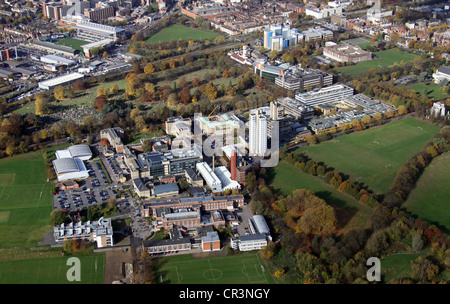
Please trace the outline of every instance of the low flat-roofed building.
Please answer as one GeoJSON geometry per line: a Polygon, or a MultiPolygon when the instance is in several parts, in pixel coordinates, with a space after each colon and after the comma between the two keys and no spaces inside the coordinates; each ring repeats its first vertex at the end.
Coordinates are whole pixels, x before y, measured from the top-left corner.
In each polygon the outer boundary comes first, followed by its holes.
{"type": "Polygon", "coordinates": [[[60,158],[52,161],[57,177],[58,181],[63,181],[73,179],[84,179],[89,177],[89,173],[81,159],[73,158],[60,158]]]}
{"type": "Polygon", "coordinates": [[[67,56],[75,56],[76,50],[73,48],[66,46],[53,43],[34,39],[34,40],[29,46],[33,48],[43,50],[52,53],[59,54],[67,56]]]}
{"type": "Polygon", "coordinates": [[[53,65],[57,65],[72,66],[76,64],[76,61],[59,56],[50,54],[49,55],[41,56],[40,61],[44,63],[52,64],[53,65]]]}
{"type": "Polygon", "coordinates": [[[55,154],[57,158],[77,158],[83,160],[87,160],[91,158],[92,156],[92,152],[89,146],[84,144],[80,144],[78,145],[74,145],[64,150],[56,150],[55,154]]]}
{"type": "Polygon", "coordinates": [[[250,234],[248,235],[244,235],[237,238],[232,238],[231,241],[231,247],[237,249],[237,248],[241,251],[246,251],[259,250],[266,246],[268,243],[266,236],[262,234],[250,234]]]}
{"type": "Polygon", "coordinates": [[[352,45],[348,44],[336,44],[338,45],[328,46],[323,48],[323,54],[324,56],[340,62],[350,62],[355,63],[370,60],[372,59],[372,53],[364,50],[357,46],[352,45]]]}
{"type": "Polygon", "coordinates": [[[46,90],[50,90],[56,87],[61,85],[62,86],[69,84],[81,79],[84,79],[84,75],[79,73],[70,73],[72,74],[68,74],[40,82],[39,83],[39,88],[46,90]]]}
{"type": "Polygon", "coordinates": [[[175,196],[179,194],[179,188],[177,183],[169,183],[167,184],[155,185],[153,189],[153,195],[156,197],[164,197],[175,196]]]}
{"type": "Polygon", "coordinates": [[[202,251],[206,252],[213,251],[219,251],[221,248],[220,243],[220,239],[218,233],[215,231],[211,232],[207,232],[206,235],[201,238],[201,245],[202,251]]]}

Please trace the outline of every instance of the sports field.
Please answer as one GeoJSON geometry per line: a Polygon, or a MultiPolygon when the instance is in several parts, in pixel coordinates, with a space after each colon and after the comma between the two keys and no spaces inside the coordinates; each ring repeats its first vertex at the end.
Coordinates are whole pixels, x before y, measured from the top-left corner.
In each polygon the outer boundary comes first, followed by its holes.
{"type": "Polygon", "coordinates": [[[49,222],[49,215],[52,209],[51,190],[52,184],[47,182],[47,177],[44,160],[42,156],[43,150],[28,153],[6,158],[0,160],[0,175],[1,179],[0,186],[0,248],[19,246],[36,246],[38,242],[42,241],[43,234],[50,229],[49,222]]]}
{"type": "Polygon", "coordinates": [[[402,61],[405,62],[411,61],[417,57],[417,55],[395,49],[386,50],[373,53],[377,58],[371,60],[360,62],[354,65],[346,66],[335,69],[339,72],[350,75],[350,76],[357,77],[368,71],[369,69],[378,67],[383,68],[391,66],[397,64],[401,64],[402,61]]]}
{"type": "Polygon", "coordinates": [[[203,40],[207,39],[211,40],[215,38],[218,34],[214,32],[210,31],[205,31],[187,27],[180,25],[176,24],[163,29],[157,33],[148,38],[146,41],[149,44],[155,44],[163,42],[182,39],[187,41],[188,40],[203,40]]]}
{"type": "Polygon", "coordinates": [[[67,272],[74,265],[70,263],[67,266],[68,257],[34,258],[35,259],[20,260],[0,261],[0,284],[103,284],[104,269],[106,258],[105,254],[96,254],[94,255],[87,255],[77,256],[80,261],[80,277],[81,281],[68,281],[67,276],[67,272]]]}
{"type": "Polygon", "coordinates": [[[157,283],[176,284],[273,284],[274,280],[264,267],[257,253],[249,253],[230,256],[207,258],[195,258],[191,255],[183,255],[163,258],[158,261],[162,264],[159,270],[160,276],[156,278],[157,283]]]}
{"type": "Polygon", "coordinates": [[[329,141],[315,145],[311,145],[297,150],[297,154],[303,152],[316,162],[322,161],[329,167],[334,168],[335,171],[348,174],[351,180],[358,181],[367,185],[374,191],[380,193],[385,193],[388,189],[401,165],[402,165],[413,155],[423,149],[426,143],[438,132],[440,128],[429,123],[413,118],[409,117],[385,125],[341,136],[329,141]]]}
{"type": "Polygon", "coordinates": [[[414,189],[412,191],[403,206],[409,211],[422,219],[435,223],[442,227],[448,232],[450,232],[450,161],[450,152],[447,152],[434,159],[427,167],[422,174],[414,189]]]}
{"type": "Polygon", "coordinates": [[[82,45],[84,45],[90,43],[89,41],[85,41],[73,38],[66,38],[59,41],[55,43],[57,44],[71,47],[76,50],[82,51],[82,45]]]}

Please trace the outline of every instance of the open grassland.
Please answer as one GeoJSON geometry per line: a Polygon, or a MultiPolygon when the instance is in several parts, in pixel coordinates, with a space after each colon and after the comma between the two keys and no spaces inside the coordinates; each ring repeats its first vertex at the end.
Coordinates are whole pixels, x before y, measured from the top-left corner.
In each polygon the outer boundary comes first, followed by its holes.
{"type": "Polygon", "coordinates": [[[149,44],[156,44],[161,42],[165,42],[169,41],[182,39],[187,41],[188,40],[204,40],[206,39],[211,40],[215,38],[218,34],[214,32],[195,29],[176,24],[165,28],[151,36],[145,41],[149,44]]]}
{"type": "Polygon", "coordinates": [[[412,192],[410,194],[403,206],[410,212],[422,219],[438,225],[448,232],[450,232],[450,152],[447,152],[434,159],[424,171],[412,192]]]}
{"type": "Polygon", "coordinates": [[[155,278],[158,283],[173,284],[273,284],[274,280],[262,264],[257,252],[232,256],[205,258],[195,258],[191,255],[184,255],[169,257],[158,259],[159,267],[159,276],[155,278]]]}
{"type": "Polygon", "coordinates": [[[51,230],[49,223],[49,215],[52,210],[52,204],[51,193],[52,183],[47,182],[47,177],[45,167],[45,163],[42,155],[44,150],[28,153],[6,158],[0,160],[0,176],[8,177],[0,185],[0,248],[19,246],[34,246],[41,241],[44,233],[51,230]]]}
{"type": "Polygon", "coordinates": [[[283,160],[273,169],[273,177],[271,185],[280,190],[283,195],[287,196],[297,189],[306,189],[310,190],[335,208],[338,220],[338,228],[341,233],[348,230],[365,227],[373,210],[367,206],[361,204],[352,197],[344,193],[339,192],[337,189],[318,178],[304,172],[283,160]]]}
{"type": "Polygon", "coordinates": [[[405,62],[411,61],[417,57],[417,55],[395,49],[391,49],[372,53],[377,57],[374,59],[357,63],[358,64],[341,67],[336,69],[337,71],[342,73],[347,74],[353,77],[357,77],[363,74],[372,68],[376,68],[378,67],[383,68],[398,64],[401,64],[402,61],[405,62]]]}
{"type": "Polygon", "coordinates": [[[296,153],[304,153],[316,162],[324,162],[328,167],[332,168],[336,171],[348,174],[351,180],[361,182],[368,186],[374,191],[378,193],[385,193],[388,189],[394,178],[399,168],[413,155],[417,153],[424,148],[425,144],[439,131],[439,127],[417,119],[409,117],[384,125],[346,135],[340,136],[332,140],[316,145],[311,145],[297,150],[296,153]]]}
{"type": "Polygon", "coordinates": [[[92,254],[88,255],[75,256],[80,260],[80,277],[81,281],[69,281],[67,278],[67,273],[73,264],[66,265],[70,256],[64,256],[16,260],[0,261],[0,284],[103,284],[104,270],[106,258],[105,254],[92,254]]]}

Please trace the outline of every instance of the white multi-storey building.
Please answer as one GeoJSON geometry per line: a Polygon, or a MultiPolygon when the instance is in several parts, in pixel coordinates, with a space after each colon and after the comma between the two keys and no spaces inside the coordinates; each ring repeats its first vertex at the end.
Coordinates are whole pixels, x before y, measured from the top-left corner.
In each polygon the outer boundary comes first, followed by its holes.
{"type": "Polygon", "coordinates": [[[303,39],[303,35],[299,34],[297,29],[291,28],[289,24],[285,25],[279,24],[273,24],[264,29],[264,48],[272,50],[281,51],[285,48],[295,45],[301,40],[303,39]]]}
{"type": "Polygon", "coordinates": [[[295,99],[300,102],[308,106],[312,106],[313,107],[321,104],[332,103],[337,103],[341,101],[343,97],[348,96],[354,95],[354,91],[353,88],[347,86],[342,84],[338,84],[340,85],[335,85],[324,88],[316,89],[303,93],[298,93],[295,95],[295,99]]]}
{"type": "Polygon", "coordinates": [[[268,138],[267,129],[268,131],[267,124],[267,119],[266,115],[261,112],[263,111],[258,111],[255,113],[250,113],[249,118],[249,154],[254,155],[263,156],[267,151],[267,136],[268,138]]]}

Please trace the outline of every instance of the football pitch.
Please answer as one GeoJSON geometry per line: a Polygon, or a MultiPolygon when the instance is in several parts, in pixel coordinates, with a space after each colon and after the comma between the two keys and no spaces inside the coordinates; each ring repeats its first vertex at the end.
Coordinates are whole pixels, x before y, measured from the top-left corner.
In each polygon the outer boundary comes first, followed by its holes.
{"type": "Polygon", "coordinates": [[[42,156],[43,150],[35,152],[31,152],[12,157],[4,158],[0,162],[0,248],[19,246],[35,246],[38,242],[42,241],[43,234],[50,229],[49,222],[49,215],[52,209],[52,201],[50,192],[52,185],[46,181],[47,177],[44,160],[42,156]]]}
{"type": "Polygon", "coordinates": [[[426,143],[441,129],[433,124],[409,117],[385,125],[354,133],[337,137],[335,139],[316,145],[312,145],[296,150],[299,153],[303,152],[312,159],[317,162],[323,162],[329,167],[334,168],[335,171],[348,174],[351,180],[361,182],[368,186],[374,191],[378,193],[384,193],[387,191],[399,169],[410,157],[424,148],[426,143]]]}
{"type": "Polygon", "coordinates": [[[169,41],[182,39],[185,40],[198,40],[213,39],[219,35],[216,32],[200,30],[176,24],[165,28],[151,36],[145,41],[149,44],[156,44],[161,42],[165,42],[169,41]]]}
{"type": "Polygon", "coordinates": [[[22,260],[18,260],[0,261],[0,284],[102,284],[103,280],[106,257],[104,254],[98,254],[94,255],[78,256],[80,263],[80,281],[69,281],[67,277],[67,273],[72,274],[71,268],[75,264],[67,263],[69,257],[62,257],[38,258],[22,260]]]}
{"type": "Polygon", "coordinates": [[[186,255],[162,258],[160,261],[162,265],[159,270],[159,275],[156,279],[157,283],[170,284],[274,284],[274,280],[263,265],[257,252],[232,256],[205,258],[197,259],[192,257],[192,255],[186,255]]]}

